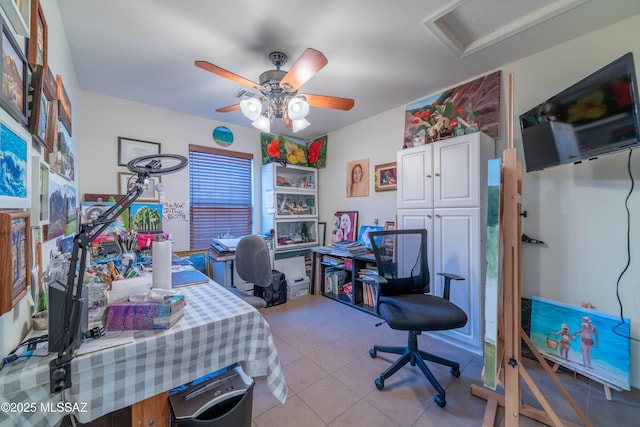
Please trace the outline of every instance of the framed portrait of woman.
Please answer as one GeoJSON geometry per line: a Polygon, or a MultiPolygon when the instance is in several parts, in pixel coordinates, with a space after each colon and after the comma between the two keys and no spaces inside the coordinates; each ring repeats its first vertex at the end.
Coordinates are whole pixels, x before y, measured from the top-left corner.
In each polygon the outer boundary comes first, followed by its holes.
{"type": "Polygon", "coordinates": [[[360,197],[369,195],[369,158],[347,162],[346,179],[346,193],[347,197],[360,197]]]}

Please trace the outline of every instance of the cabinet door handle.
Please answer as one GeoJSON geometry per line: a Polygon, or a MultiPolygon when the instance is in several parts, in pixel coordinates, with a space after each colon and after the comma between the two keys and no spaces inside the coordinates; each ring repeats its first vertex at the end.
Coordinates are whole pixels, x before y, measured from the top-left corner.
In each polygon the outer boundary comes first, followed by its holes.
{"type": "Polygon", "coordinates": [[[427,215],[427,218],[432,218],[432,215],[427,215]]]}
{"type": "Polygon", "coordinates": [[[435,218],[441,218],[441,215],[439,214],[434,215],[437,217],[435,218]]]}
{"type": "Polygon", "coordinates": [[[441,176],[439,175],[441,174],[436,172],[435,175],[437,177],[441,176]]]}
{"type": "Polygon", "coordinates": [[[427,174],[426,177],[426,178],[430,178],[433,176],[431,174],[427,174]]]}

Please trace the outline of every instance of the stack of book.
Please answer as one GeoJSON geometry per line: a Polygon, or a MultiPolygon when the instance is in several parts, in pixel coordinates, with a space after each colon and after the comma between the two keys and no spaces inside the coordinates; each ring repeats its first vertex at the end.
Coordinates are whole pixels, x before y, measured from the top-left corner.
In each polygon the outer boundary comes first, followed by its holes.
{"type": "Polygon", "coordinates": [[[358,241],[342,241],[332,243],[331,249],[331,253],[337,256],[345,256],[350,257],[361,254],[366,253],[367,249],[365,245],[358,241]]]}
{"type": "Polygon", "coordinates": [[[343,292],[343,286],[346,282],[348,277],[346,271],[340,268],[333,267],[329,267],[325,269],[324,278],[324,293],[331,293],[335,295],[342,294],[343,292]]]}

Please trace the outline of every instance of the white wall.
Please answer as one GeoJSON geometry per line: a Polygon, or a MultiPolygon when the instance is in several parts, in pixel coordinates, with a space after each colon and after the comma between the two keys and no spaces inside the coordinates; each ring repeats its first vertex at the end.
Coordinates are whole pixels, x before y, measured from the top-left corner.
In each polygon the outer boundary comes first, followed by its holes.
{"type": "MultiPolygon", "coordinates": [[[[118,136],[161,143],[161,154],[177,154],[188,157],[188,144],[193,144],[254,154],[254,188],[259,189],[261,185],[261,149],[259,141],[259,131],[252,129],[217,122],[90,92],[84,91],[81,94],[82,103],[88,107],[81,111],[81,121],[79,150],[81,179],[79,191],[80,198],[86,193],[118,194],[118,172],[128,172],[125,166],[117,166],[118,136]],[[218,125],[225,125],[234,133],[234,141],[229,147],[221,147],[212,139],[212,132],[218,125]]],[[[181,171],[161,177],[165,190],[164,201],[189,201],[188,167],[181,171]]],[[[173,250],[189,250],[189,229],[188,222],[165,222],[163,224],[165,231],[171,233],[175,242],[173,250]]],[[[254,194],[254,230],[260,231],[261,194],[258,190],[254,194]]]]}
{"type": "MultiPolygon", "coordinates": [[[[639,339],[640,319],[640,198],[637,187],[629,202],[631,213],[631,265],[616,288],[616,282],[627,262],[626,212],[624,202],[631,184],[626,172],[628,152],[622,152],[577,165],[568,165],[532,173],[523,173],[523,209],[529,213],[522,221],[523,233],[546,242],[543,246],[522,244],[522,295],[526,297],[539,296],[573,305],[588,301],[605,314],[619,315],[620,311],[616,294],[617,289],[623,304],[624,316],[631,318],[631,335],[639,339]]],[[[640,49],[636,41],[640,38],[640,15],[617,24],[499,68],[502,72],[501,136],[497,142],[497,154],[507,147],[507,91],[509,73],[514,74],[514,143],[519,153],[519,160],[524,165],[518,115],[629,51],[633,51],[636,63],[636,72],[640,71],[640,49]]],[[[371,165],[395,161],[395,152],[402,147],[404,106],[397,108],[330,134],[328,138],[328,168],[320,170],[320,216],[328,222],[336,210],[360,210],[362,224],[371,224],[374,218],[386,220],[392,217],[395,209],[395,193],[374,193],[372,183],[369,198],[345,198],[345,162],[368,157],[371,165]]],[[[632,343],[631,375],[633,387],[640,387],[640,346],[637,341],[632,343]]],[[[635,179],[640,179],[640,153],[633,153],[632,169],[635,179]]],[[[416,94],[416,100],[432,94],[416,94]]]]}
{"type": "MultiPolygon", "coordinates": [[[[60,14],[56,2],[41,1],[41,6],[47,21],[48,29],[48,64],[54,75],[58,74],[62,76],[64,85],[71,102],[73,118],[73,140],[77,142],[78,138],[76,134],[79,121],[77,113],[82,107],[78,97],[79,88],[60,14]]],[[[23,298],[14,309],[0,317],[0,355],[4,356],[18,344],[31,327],[30,317],[32,313],[32,309],[28,304],[27,298],[23,298]]],[[[31,138],[28,131],[22,127],[2,109],[0,109],[0,120],[25,139],[31,142],[31,138]]],[[[45,269],[48,264],[50,250],[55,247],[55,241],[44,242],[43,249],[43,262],[45,269]]],[[[30,160],[32,156],[41,156],[41,148],[37,142],[32,144],[31,151],[28,156],[30,160]]],[[[37,183],[31,185],[30,191],[38,191],[37,183]]],[[[73,184],[77,187],[78,176],[76,172],[76,180],[73,184]]],[[[0,205],[1,209],[13,207],[0,205]]],[[[19,43],[25,39],[17,37],[19,43]]]]}

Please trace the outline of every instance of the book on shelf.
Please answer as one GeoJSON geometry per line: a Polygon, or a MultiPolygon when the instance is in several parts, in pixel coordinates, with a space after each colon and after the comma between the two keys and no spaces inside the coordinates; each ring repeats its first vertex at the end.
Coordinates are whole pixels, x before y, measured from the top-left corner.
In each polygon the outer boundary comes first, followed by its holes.
{"type": "Polygon", "coordinates": [[[352,303],[354,299],[353,296],[353,287],[352,282],[348,282],[343,285],[342,288],[344,292],[349,298],[352,303]]]}
{"type": "Polygon", "coordinates": [[[348,274],[346,271],[339,268],[331,267],[325,268],[324,277],[324,293],[332,293],[337,295],[343,293],[343,286],[347,281],[348,274]]]}
{"type": "Polygon", "coordinates": [[[343,241],[332,243],[331,248],[331,254],[338,256],[352,256],[361,254],[366,253],[367,249],[365,245],[358,241],[343,241]]]}

